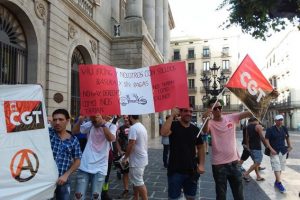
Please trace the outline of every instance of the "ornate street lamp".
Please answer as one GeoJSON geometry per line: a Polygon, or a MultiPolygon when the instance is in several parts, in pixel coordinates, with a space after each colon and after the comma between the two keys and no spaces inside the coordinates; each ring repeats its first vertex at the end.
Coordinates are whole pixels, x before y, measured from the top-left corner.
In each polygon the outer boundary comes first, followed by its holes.
{"type": "Polygon", "coordinates": [[[228,78],[229,77],[225,76],[223,72],[220,73],[220,76],[218,76],[218,71],[220,68],[219,66],[218,68],[215,62],[212,67],[209,68],[211,72],[211,77],[208,77],[205,73],[200,80],[202,81],[204,88],[206,92],[206,95],[204,95],[202,100],[205,101],[209,100],[210,99],[210,95],[214,97],[212,98],[217,98],[218,95],[223,91],[224,87],[225,84],[228,78]],[[211,84],[212,81],[212,86],[211,84]]]}

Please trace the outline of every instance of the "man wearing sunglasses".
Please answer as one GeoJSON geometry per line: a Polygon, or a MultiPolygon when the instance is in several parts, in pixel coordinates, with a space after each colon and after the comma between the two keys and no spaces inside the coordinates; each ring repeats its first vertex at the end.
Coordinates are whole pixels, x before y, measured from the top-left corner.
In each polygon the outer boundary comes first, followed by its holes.
{"type": "Polygon", "coordinates": [[[249,111],[237,113],[222,115],[222,106],[223,102],[221,100],[211,99],[209,102],[209,109],[202,116],[209,119],[204,126],[203,131],[211,134],[212,142],[212,166],[213,176],[215,181],[216,197],[217,200],[225,200],[227,191],[227,180],[229,183],[235,200],[244,200],[243,190],[242,175],[240,168],[238,164],[239,158],[237,150],[236,141],[236,124],[242,119],[252,116],[252,115],[249,111]]]}
{"type": "Polygon", "coordinates": [[[168,168],[168,195],[169,199],[179,199],[181,196],[182,188],[186,199],[191,200],[195,199],[197,188],[197,184],[200,174],[204,173],[205,152],[202,138],[197,136],[199,132],[199,128],[191,123],[193,108],[191,105],[189,108],[181,108],[183,109],[173,108],[171,114],[171,115],[162,126],[161,131],[161,136],[169,136],[170,150],[168,168]],[[195,159],[196,155],[196,148],[198,160],[195,159]],[[180,117],[178,120],[174,121],[179,115],[180,117]]]}
{"type": "Polygon", "coordinates": [[[282,115],[276,115],[274,119],[275,123],[275,125],[267,129],[265,137],[265,139],[267,146],[270,150],[271,153],[270,158],[272,168],[276,179],[274,185],[281,193],[285,193],[287,191],[284,187],[281,182],[281,171],[285,169],[286,158],[286,154],[292,150],[292,149],[287,128],[283,125],[283,119],[284,119],[282,115]],[[287,146],[285,145],[285,141],[286,139],[287,146]]]}

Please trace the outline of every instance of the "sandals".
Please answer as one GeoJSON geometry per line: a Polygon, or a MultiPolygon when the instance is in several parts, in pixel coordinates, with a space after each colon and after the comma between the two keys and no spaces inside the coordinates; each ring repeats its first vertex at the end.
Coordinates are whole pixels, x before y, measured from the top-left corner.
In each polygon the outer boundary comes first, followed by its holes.
{"type": "Polygon", "coordinates": [[[262,176],[261,178],[257,178],[256,181],[265,181],[265,180],[262,176]]]}

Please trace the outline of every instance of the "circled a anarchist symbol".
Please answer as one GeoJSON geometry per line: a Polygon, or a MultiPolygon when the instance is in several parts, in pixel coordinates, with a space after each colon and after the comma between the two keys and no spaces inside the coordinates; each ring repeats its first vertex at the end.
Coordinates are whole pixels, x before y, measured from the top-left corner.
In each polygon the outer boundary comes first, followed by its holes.
{"type": "Polygon", "coordinates": [[[37,156],[32,150],[28,149],[24,149],[22,150],[21,150],[16,153],[11,161],[10,165],[10,169],[12,177],[19,182],[24,182],[28,181],[34,177],[38,171],[39,165],[39,161],[37,156]]]}

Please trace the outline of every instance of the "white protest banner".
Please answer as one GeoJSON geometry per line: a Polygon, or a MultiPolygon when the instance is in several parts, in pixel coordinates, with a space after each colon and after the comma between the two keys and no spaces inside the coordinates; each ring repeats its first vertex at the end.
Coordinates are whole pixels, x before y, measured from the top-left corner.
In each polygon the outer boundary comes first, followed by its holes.
{"type": "Polygon", "coordinates": [[[145,114],[164,111],[174,107],[185,108],[189,106],[188,89],[185,62],[176,62],[172,63],[169,63],[135,69],[122,69],[110,66],[98,65],[79,65],[80,89],[80,115],[94,115],[98,113],[105,114],[145,114]]]}
{"type": "Polygon", "coordinates": [[[46,114],[42,89],[40,85],[0,85],[0,153],[1,157],[0,172],[0,200],[40,200],[52,198],[58,176],[57,167],[52,154],[47,123],[47,118],[46,114]]]}

